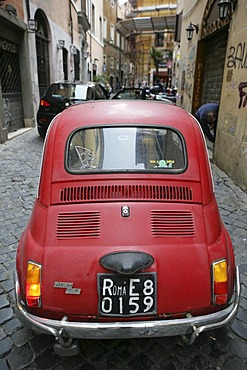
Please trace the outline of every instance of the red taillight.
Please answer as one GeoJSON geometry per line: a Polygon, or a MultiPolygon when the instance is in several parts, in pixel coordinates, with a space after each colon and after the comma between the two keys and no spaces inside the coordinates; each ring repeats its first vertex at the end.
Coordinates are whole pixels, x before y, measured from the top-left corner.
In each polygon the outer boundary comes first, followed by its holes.
{"type": "Polygon", "coordinates": [[[40,105],[44,107],[49,107],[51,104],[45,100],[41,99],[40,101],[40,105]]]}
{"type": "Polygon", "coordinates": [[[33,262],[29,261],[28,264],[27,268],[26,289],[26,302],[29,308],[30,307],[40,307],[41,303],[41,265],[37,264],[33,262]]]}
{"type": "Polygon", "coordinates": [[[227,269],[227,263],[225,259],[222,260],[218,261],[217,261],[212,264],[213,287],[213,303],[216,305],[227,304],[228,292],[227,269]]]}

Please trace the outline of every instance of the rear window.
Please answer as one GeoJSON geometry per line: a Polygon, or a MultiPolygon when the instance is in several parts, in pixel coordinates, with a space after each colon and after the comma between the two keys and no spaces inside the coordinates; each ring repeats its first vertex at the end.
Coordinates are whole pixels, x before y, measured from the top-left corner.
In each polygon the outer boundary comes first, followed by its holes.
{"type": "MultiPolygon", "coordinates": [[[[47,96],[58,99],[63,99],[65,98],[79,100],[87,100],[88,88],[86,85],[80,84],[69,84],[57,83],[59,84],[54,84],[49,87],[46,93],[47,96]]],[[[91,92],[90,100],[93,100],[94,96],[94,92],[91,92]]]]}
{"type": "Polygon", "coordinates": [[[179,172],[184,171],[187,164],[185,147],[183,138],[179,132],[171,128],[143,127],[132,127],[120,126],[114,127],[99,127],[80,129],[73,133],[69,139],[67,147],[66,160],[66,166],[68,171],[74,173],[84,173],[93,172],[97,173],[104,172],[124,172],[128,171],[141,172],[154,172],[158,171],[165,172],[179,172]]]}

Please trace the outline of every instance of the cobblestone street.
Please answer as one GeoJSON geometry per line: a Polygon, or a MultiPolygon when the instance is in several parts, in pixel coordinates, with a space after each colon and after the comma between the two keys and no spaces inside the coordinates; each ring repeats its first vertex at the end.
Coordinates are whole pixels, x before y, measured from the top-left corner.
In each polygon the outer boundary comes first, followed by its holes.
{"type": "Polygon", "coordinates": [[[55,355],[53,349],[54,340],[52,336],[35,334],[21,324],[16,317],[13,309],[14,299],[13,272],[15,268],[15,258],[18,241],[23,230],[28,221],[36,194],[43,144],[43,140],[39,137],[36,129],[31,129],[0,146],[0,221],[1,225],[0,232],[0,370],[39,369],[121,370],[176,370],[189,369],[242,370],[247,369],[247,194],[232,182],[226,174],[212,163],[212,170],[214,179],[216,196],[220,209],[221,215],[230,233],[235,249],[236,263],[240,268],[241,290],[241,302],[237,317],[230,327],[201,334],[192,346],[185,345],[179,337],[150,339],[114,340],[97,341],[93,340],[80,340],[81,350],[80,355],[70,358],[60,358],[55,355]]]}

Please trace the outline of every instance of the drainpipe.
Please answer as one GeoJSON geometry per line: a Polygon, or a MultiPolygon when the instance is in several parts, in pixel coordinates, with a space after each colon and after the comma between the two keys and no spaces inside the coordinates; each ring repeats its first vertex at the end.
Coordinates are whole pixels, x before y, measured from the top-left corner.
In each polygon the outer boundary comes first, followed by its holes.
{"type": "Polygon", "coordinates": [[[70,21],[70,25],[71,41],[72,46],[73,44],[73,22],[72,15],[71,4],[71,0],[69,2],[69,11],[70,21]]]}
{"type": "Polygon", "coordinates": [[[30,19],[30,7],[29,0],[26,0],[26,7],[27,15],[27,19],[30,19]]]}

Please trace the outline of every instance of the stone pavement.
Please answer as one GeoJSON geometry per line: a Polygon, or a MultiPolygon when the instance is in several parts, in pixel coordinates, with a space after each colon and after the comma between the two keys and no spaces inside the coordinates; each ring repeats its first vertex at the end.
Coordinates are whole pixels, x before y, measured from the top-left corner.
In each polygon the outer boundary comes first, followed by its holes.
{"type": "Polygon", "coordinates": [[[38,135],[36,129],[32,129],[0,146],[0,296],[0,370],[36,369],[103,370],[177,370],[188,369],[242,370],[247,369],[247,228],[247,195],[229,179],[227,175],[212,163],[212,169],[214,178],[216,195],[220,209],[221,215],[230,233],[235,248],[236,262],[240,267],[241,277],[241,303],[237,318],[233,323],[231,327],[201,334],[194,344],[190,346],[185,345],[179,337],[151,339],[111,340],[100,341],[86,340],[81,341],[81,354],[72,358],[57,358],[53,351],[53,338],[46,335],[37,335],[21,325],[13,311],[13,302],[14,298],[12,274],[15,267],[15,256],[18,240],[28,220],[36,193],[43,145],[43,141],[38,135]]]}

